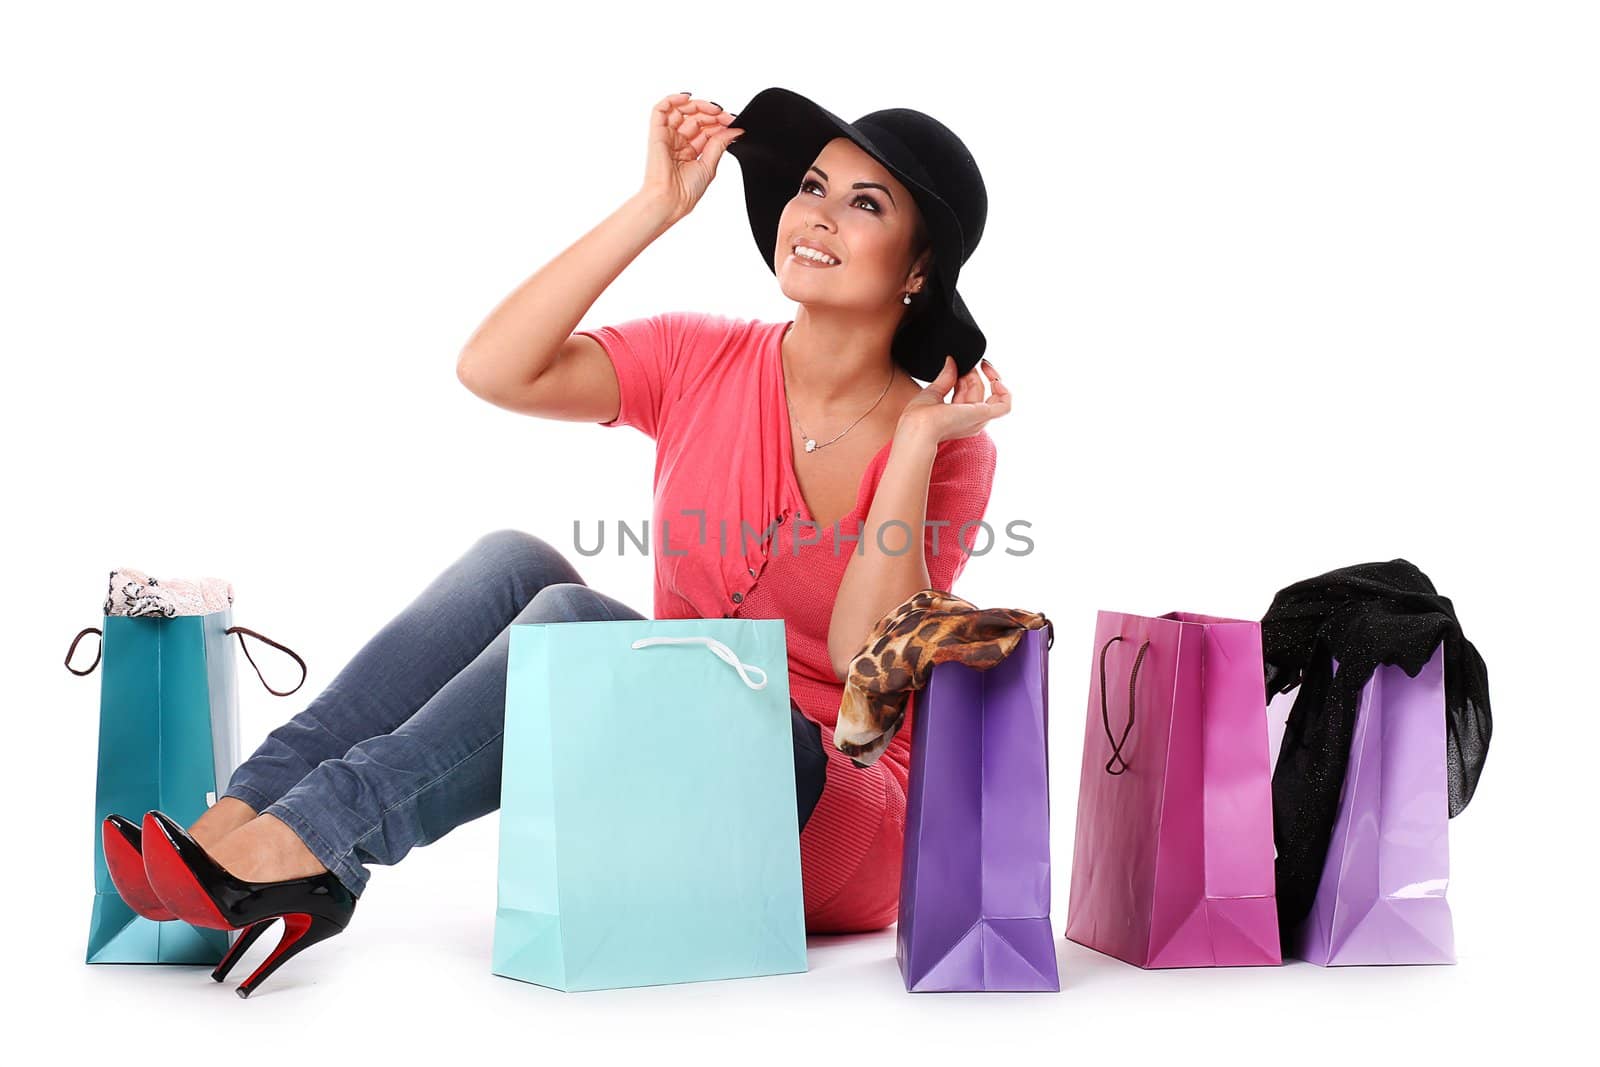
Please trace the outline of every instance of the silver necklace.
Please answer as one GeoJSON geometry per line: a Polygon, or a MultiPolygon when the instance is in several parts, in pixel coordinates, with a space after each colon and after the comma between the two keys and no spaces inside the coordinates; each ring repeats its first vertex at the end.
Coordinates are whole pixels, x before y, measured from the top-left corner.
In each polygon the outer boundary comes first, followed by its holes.
{"type": "Polygon", "coordinates": [[[805,442],[805,452],[809,453],[833,443],[843,436],[876,408],[888,391],[898,374],[892,372],[883,392],[871,407],[842,431],[826,442],[819,443],[807,435],[794,413],[791,401],[788,394],[787,376],[785,368],[785,396],[791,418],[799,429],[805,442]]]}

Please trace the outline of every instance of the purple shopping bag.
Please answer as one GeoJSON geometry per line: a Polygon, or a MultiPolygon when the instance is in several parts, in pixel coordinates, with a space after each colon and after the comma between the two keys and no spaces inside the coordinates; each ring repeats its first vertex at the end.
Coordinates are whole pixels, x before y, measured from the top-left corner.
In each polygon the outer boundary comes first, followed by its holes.
{"type": "Polygon", "coordinates": [[[908,991],[1060,991],[1051,919],[1047,739],[1047,631],[1031,628],[1004,660],[982,671],[953,661],[936,664],[916,698],[897,936],[897,959],[908,991]]]}
{"type": "MultiPolygon", "coordinates": [[[[1442,644],[1414,679],[1398,666],[1380,664],[1361,692],[1348,765],[1330,846],[1311,911],[1290,940],[1289,954],[1323,966],[1375,964],[1441,964],[1454,962],[1452,917],[1445,896],[1449,873],[1445,690],[1442,644]]],[[[1293,696],[1282,693],[1271,709],[1275,737],[1281,737],[1293,696]]]]}
{"type": "Polygon", "coordinates": [[[1256,622],[1173,611],[1157,618],[1100,611],[1092,661],[1066,937],[1144,968],[1281,964],[1276,908],[1270,767],[1260,625],[1256,622]]]}

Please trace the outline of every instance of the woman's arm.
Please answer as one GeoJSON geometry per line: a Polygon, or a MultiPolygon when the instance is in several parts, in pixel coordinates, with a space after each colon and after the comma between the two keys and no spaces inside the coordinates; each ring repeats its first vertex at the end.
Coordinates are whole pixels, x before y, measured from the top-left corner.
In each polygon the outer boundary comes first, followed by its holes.
{"type": "MultiPolygon", "coordinates": [[[[939,441],[932,434],[902,421],[894,434],[889,455],[866,517],[860,525],[860,545],[850,545],[852,556],[843,576],[831,616],[828,646],[835,674],[842,681],[847,678],[850,665],[874,625],[895,606],[931,583],[924,552],[924,528],[930,479],[939,441]],[[894,554],[902,543],[906,550],[894,554]],[[885,522],[896,525],[884,530],[885,522]]],[[[940,551],[960,550],[947,542],[954,534],[941,530],[940,551]]]]}
{"type": "Polygon", "coordinates": [[[647,246],[695,208],[713,177],[725,146],[742,131],[730,126],[732,117],[712,103],[676,93],[659,101],[651,111],[645,179],[638,193],[505,297],[468,340],[457,360],[457,378],[475,394],[500,406],[542,417],[599,422],[618,415],[619,389],[614,369],[598,342],[571,334],[601,294],[647,246]]]}
{"type": "MultiPolygon", "coordinates": [[[[926,520],[934,465],[941,441],[976,435],[993,419],[1009,413],[1012,395],[987,360],[964,376],[957,376],[954,360],[947,358],[945,367],[902,412],[893,437],[889,457],[860,530],[859,552],[855,544],[832,609],[828,643],[835,676],[845,682],[851,664],[874,627],[887,613],[915,593],[932,585],[925,550],[936,551],[937,557],[964,552],[959,525],[934,529],[932,546],[927,546],[926,520]],[[983,380],[988,379],[992,392],[985,398],[983,380]],[[878,545],[880,529],[888,551],[878,545]],[[894,554],[895,547],[904,544],[907,550],[894,554]],[[885,531],[884,523],[896,524],[885,531]]],[[[960,567],[939,564],[940,581],[947,582],[960,567]]],[[[988,493],[985,488],[978,510],[986,506],[988,493]]]]}
{"type": "Polygon", "coordinates": [[[464,346],[457,363],[457,377],[471,392],[501,407],[541,417],[599,422],[617,415],[619,391],[615,372],[600,346],[591,339],[571,336],[599,296],[642,251],[676,222],[665,203],[641,192],[626,200],[618,209],[521,284],[495,308],[464,346]]]}

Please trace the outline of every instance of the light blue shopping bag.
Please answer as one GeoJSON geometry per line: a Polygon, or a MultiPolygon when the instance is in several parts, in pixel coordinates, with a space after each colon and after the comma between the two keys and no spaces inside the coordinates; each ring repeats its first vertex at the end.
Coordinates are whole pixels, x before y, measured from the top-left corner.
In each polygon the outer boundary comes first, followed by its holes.
{"type": "Polygon", "coordinates": [[[194,822],[214,800],[239,763],[236,674],[230,635],[253,635],[279,648],[284,647],[250,630],[232,625],[230,608],[203,615],[155,616],[104,616],[103,627],[80,631],[67,655],[68,670],[87,676],[102,662],[94,834],[95,891],[86,963],[151,963],[215,965],[230,946],[230,932],[196,927],[181,921],[156,922],[138,915],[123,901],[109,877],[101,837],[101,820],[113,812],[139,823],[146,811],[158,808],[185,826],[194,822]],[[70,665],[78,643],[88,633],[100,633],[100,656],[85,670],[70,665]]]}
{"type": "Polygon", "coordinates": [[[785,629],[782,619],[682,619],[513,624],[511,628],[507,684],[493,973],[569,991],[805,972],[806,947],[785,629]]]}

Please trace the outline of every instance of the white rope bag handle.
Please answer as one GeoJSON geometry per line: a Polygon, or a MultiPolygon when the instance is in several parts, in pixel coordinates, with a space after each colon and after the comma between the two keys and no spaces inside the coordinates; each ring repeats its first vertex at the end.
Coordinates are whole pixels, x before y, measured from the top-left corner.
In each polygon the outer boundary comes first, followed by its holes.
{"type": "Polygon", "coordinates": [[[760,690],[765,688],[768,682],[767,672],[758,666],[741,662],[735,652],[727,645],[713,638],[703,636],[669,637],[662,636],[639,639],[632,643],[631,648],[637,649],[656,644],[685,644],[702,643],[712,652],[736,669],[746,685],[753,690],[760,690]],[[751,681],[747,669],[761,673],[761,681],[757,683],[751,681]]]}

